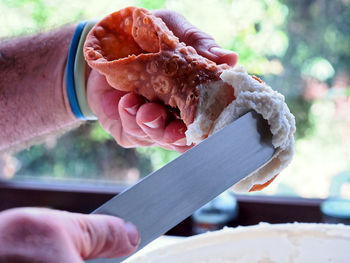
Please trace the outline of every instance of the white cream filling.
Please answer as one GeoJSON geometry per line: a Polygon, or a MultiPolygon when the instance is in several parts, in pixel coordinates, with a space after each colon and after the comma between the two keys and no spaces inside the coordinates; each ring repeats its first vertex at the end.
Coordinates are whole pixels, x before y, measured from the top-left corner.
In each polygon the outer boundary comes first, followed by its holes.
{"type": "MultiPolygon", "coordinates": [[[[294,142],[295,122],[294,117],[290,112],[285,102],[283,95],[271,89],[267,84],[259,82],[247,74],[243,67],[240,66],[235,68],[224,71],[220,76],[222,80],[233,87],[236,99],[224,109],[215,122],[209,121],[205,113],[207,110],[208,106],[204,106],[200,103],[197,115],[193,123],[189,125],[186,134],[188,144],[201,142],[206,134],[210,135],[221,129],[249,111],[254,110],[263,116],[269,123],[273,137],[272,142],[276,150],[274,157],[264,166],[234,185],[233,189],[238,192],[244,192],[248,191],[255,185],[265,183],[281,172],[290,162],[292,158],[294,150],[294,142]]],[[[220,85],[220,83],[214,81],[215,85],[220,85]]],[[[206,101],[201,96],[201,101],[206,101]]]]}
{"type": "Polygon", "coordinates": [[[141,253],[126,262],[131,263],[135,262],[144,263],[150,262],[155,263],[171,262],[192,263],[199,262],[212,263],[248,263],[276,263],[285,262],[296,263],[315,262],[322,263],[333,262],[342,263],[349,262],[350,226],[338,225],[314,224],[298,224],[300,223],[271,225],[264,223],[258,225],[246,227],[230,228],[191,237],[184,240],[144,254],[141,253]]]}

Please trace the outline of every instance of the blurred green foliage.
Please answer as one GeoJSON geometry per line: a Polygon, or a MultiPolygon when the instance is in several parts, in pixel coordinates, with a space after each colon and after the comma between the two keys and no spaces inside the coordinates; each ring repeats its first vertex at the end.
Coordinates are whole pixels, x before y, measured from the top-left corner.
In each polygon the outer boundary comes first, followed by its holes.
{"type": "Polygon", "coordinates": [[[139,0],[139,5],[144,8],[151,10],[152,9],[159,9],[163,8],[166,1],[167,0],[139,0]]]}
{"type": "MultiPolygon", "coordinates": [[[[320,131],[319,116],[313,111],[317,98],[305,98],[306,90],[314,87],[307,81],[311,80],[326,86],[326,93],[332,94],[334,84],[342,73],[349,77],[350,53],[350,8],[348,0],[310,0],[306,1],[292,0],[203,0],[199,2],[182,0],[139,0],[135,1],[109,0],[89,1],[77,0],[73,1],[67,0],[0,0],[1,21],[0,37],[6,37],[48,29],[70,22],[99,17],[129,5],[134,5],[150,9],[165,8],[180,12],[192,23],[212,35],[223,47],[239,52],[239,62],[245,66],[250,73],[258,76],[284,95],[292,112],[296,116],[297,128],[296,139],[301,145],[313,136],[327,137],[326,130],[320,131]]],[[[89,123],[53,142],[33,147],[28,151],[23,151],[16,156],[21,164],[17,176],[26,175],[63,177],[68,176],[87,178],[101,177],[124,180],[127,176],[128,169],[137,168],[142,176],[160,167],[177,156],[177,153],[158,148],[122,149],[113,140],[97,123],[89,123]]],[[[287,190],[284,192],[295,193],[289,185],[282,185],[278,191],[287,190]]],[[[349,85],[344,93],[349,97],[349,85]]],[[[323,99],[330,101],[335,98],[328,97],[323,99]]],[[[330,124],[328,134],[333,132],[330,124]]],[[[325,117],[322,121],[329,121],[325,117]]]]}
{"type": "Polygon", "coordinates": [[[128,176],[128,170],[135,167],[142,172],[141,176],[146,175],[152,171],[152,165],[150,161],[146,156],[137,154],[134,150],[130,150],[119,147],[113,139],[96,123],[91,123],[64,135],[57,140],[55,139],[48,140],[45,144],[31,147],[29,151],[23,151],[16,155],[21,163],[21,168],[18,172],[18,176],[31,176],[63,178],[70,177],[90,179],[97,179],[117,181],[129,181],[128,176]]]}

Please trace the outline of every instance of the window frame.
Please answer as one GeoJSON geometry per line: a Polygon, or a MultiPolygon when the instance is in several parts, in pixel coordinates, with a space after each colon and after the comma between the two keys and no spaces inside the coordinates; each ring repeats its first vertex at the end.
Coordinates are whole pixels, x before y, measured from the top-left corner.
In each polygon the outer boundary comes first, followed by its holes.
{"type": "MultiPolygon", "coordinates": [[[[112,197],[126,189],[126,186],[103,186],[53,183],[31,182],[5,181],[0,181],[0,211],[7,209],[18,207],[46,207],[74,212],[85,213],[90,213],[112,197]]],[[[237,219],[228,226],[236,226],[240,225],[245,226],[257,224],[261,222],[272,223],[272,224],[281,223],[306,222],[311,223],[321,223],[325,221],[321,212],[320,207],[324,199],[276,196],[252,195],[235,195],[239,208],[239,214],[237,219]]],[[[192,228],[192,219],[189,217],[166,234],[181,236],[188,236],[193,235],[192,228]]]]}

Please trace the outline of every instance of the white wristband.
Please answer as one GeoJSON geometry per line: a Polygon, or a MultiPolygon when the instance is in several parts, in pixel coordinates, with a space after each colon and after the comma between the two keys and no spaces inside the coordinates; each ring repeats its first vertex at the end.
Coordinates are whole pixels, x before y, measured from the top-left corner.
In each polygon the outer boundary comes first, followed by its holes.
{"type": "Polygon", "coordinates": [[[74,78],[75,90],[79,106],[82,113],[86,120],[97,120],[97,118],[92,112],[89,106],[87,101],[86,88],[86,78],[85,80],[86,72],[86,63],[84,58],[83,49],[86,37],[92,28],[96,23],[96,21],[88,21],[85,25],[80,38],[76,54],[74,66],[74,78]]]}

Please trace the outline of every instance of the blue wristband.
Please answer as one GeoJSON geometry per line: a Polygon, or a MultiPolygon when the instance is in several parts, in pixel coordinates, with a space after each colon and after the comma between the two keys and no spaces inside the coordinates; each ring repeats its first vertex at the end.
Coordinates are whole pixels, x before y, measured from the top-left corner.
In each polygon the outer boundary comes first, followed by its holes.
{"type": "Polygon", "coordinates": [[[82,113],[78,103],[77,96],[75,89],[74,76],[74,66],[77,49],[81,35],[82,32],[87,22],[88,21],[84,21],[84,22],[79,23],[74,33],[69,50],[67,61],[66,70],[67,91],[68,95],[69,101],[72,111],[77,118],[81,120],[85,120],[86,119],[82,113]]]}

